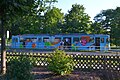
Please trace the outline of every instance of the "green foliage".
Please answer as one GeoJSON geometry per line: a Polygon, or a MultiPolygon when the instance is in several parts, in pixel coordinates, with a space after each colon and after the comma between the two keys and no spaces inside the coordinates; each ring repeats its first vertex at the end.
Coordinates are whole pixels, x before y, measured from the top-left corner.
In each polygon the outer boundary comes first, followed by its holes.
{"type": "Polygon", "coordinates": [[[85,7],[84,9],[83,5],[74,4],[73,6],[72,4],[72,7],[70,11],[67,12],[69,13],[65,15],[65,24],[64,31],[68,33],[90,33],[89,29],[90,29],[92,21],[91,23],[90,18],[90,16],[86,13],[85,12],[85,7]]]}
{"type": "Polygon", "coordinates": [[[111,43],[117,46],[120,46],[120,35],[118,35],[120,31],[120,7],[115,8],[117,9],[109,9],[101,11],[99,14],[94,17],[95,23],[93,24],[100,24],[98,25],[100,26],[96,26],[94,25],[94,29],[95,29],[93,32],[97,31],[96,30],[96,28],[100,35],[101,34],[109,34],[111,37],[111,43]],[[109,30],[111,31],[108,31],[109,30]]]}
{"type": "Polygon", "coordinates": [[[50,70],[57,74],[63,75],[71,73],[72,70],[73,72],[74,64],[72,57],[68,55],[63,51],[59,50],[56,50],[56,51],[52,53],[50,58],[48,60],[49,63],[48,68],[50,70]]]}
{"type": "Polygon", "coordinates": [[[10,17],[11,18],[15,16],[15,15],[28,14],[26,13],[30,12],[32,5],[33,7],[34,0],[0,0],[0,19],[1,17],[6,18],[10,17]]]}
{"type": "Polygon", "coordinates": [[[29,58],[27,57],[19,57],[17,58],[11,59],[9,63],[8,64],[7,70],[6,77],[7,80],[33,80],[33,77],[31,73],[32,69],[32,67],[33,67],[29,58]]]}
{"type": "MultiPolygon", "coordinates": [[[[42,19],[41,14],[46,12],[48,10],[52,8],[50,7],[53,7],[53,4],[58,1],[56,0],[0,0],[0,18],[4,18],[4,27],[11,32],[12,35],[23,34],[33,34],[31,33],[36,34],[41,33],[41,27],[43,22],[42,19]]],[[[0,30],[1,32],[1,28],[0,26],[0,30]]]]}
{"type": "Polygon", "coordinates": [[[102,28],[101,23],[94,22],[91,27],[92,34],[101,34],[105,33],[105,31],[103,27],[102,28]]]}
{"type": "Polygon", "coordinates": [[[43,33],[46,33],[55,34],[60,32],[60,26],[58,26],[58,23],[62,23],[63,21],[64,14],[61,12],[61,9],[54,7],[53,8],[47,11],[44,16],[45,16],[44,22],[43,33]]]}
{"type": "MultiPolygon", "coordinates": [[[[20,34],[18,33],[23,34],[35,34],[46,33],[46,32],[43,28],[46,26],[44,22],[45,16],[44,17],[45,12],[46,12],[51,9],[53,4],[58,1],[56,0],[38,0],[34,2],[33,7],[31,7],[31,13],[27,13],[29,14],[16,18],[18,19],[14,21],[13,24],[12,26],[11,24],[11,30],[13,35],[20,34]]],[[[47,31],[49,31],[48,28],[47,31]]]]}

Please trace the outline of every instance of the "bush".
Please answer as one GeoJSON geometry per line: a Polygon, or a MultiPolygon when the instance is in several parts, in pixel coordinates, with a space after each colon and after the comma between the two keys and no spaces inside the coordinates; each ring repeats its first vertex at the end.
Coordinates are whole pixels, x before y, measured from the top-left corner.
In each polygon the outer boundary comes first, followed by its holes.
{"type": "Polygon", "coordinates": [[[32,69],[32,65],[29,58],[27,57],[21,57],[13,59],[7,64],[9,64],[7,68],[6,79],[9,80],[33,80],[33,77],[31,73],[32,69]]]}
{"type": "Polygon", "coordinates": [[[72,57],[68,55],[63,51],[59,50],[55,50],[57,51],[53,52],[48,60],[49,66],[48,64],[48,69],[52,71],[57,74],[62,75],[68,74],[71,73],[72,70],[73,72],[74,64],[72,57]]]}

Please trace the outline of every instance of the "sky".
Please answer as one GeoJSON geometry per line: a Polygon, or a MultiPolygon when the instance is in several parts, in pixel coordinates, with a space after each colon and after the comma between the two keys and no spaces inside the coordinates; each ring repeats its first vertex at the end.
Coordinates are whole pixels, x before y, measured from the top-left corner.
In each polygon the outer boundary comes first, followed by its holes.
{"type": "Polygon", "coordinates": [[[58,3],[55,4],[55,7],[62,9],[62,12],[66,14],[68,11],[69,10],[72,8],[72,4],[78,4],[83,5],[86,9],[85,8],[85,13],[87,13],[91,18],[92,21],[94,17],[103,10],[112,9],[116,9],[116,7],[120,7],[120,0],[58,0],[58,3]]]}

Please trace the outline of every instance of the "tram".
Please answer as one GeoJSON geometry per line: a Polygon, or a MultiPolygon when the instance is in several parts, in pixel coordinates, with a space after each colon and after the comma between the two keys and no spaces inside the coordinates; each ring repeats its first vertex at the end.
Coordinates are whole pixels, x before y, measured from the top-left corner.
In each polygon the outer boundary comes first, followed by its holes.
{"type": "Polygon", "coordinates": [[[76,50],[90,50],[88,51],[95,50],[104,50],[102,51],[110,50],[110,37],[109,35],[101,34],[84,34],[75,33],[71,34],[57,34],[53,35],[47,34],[28,34],[20,35],[12,36],[12,40],[11,47],[14,48],[24,48],[28,49],[26,48],[31,49],[57,49],[55,48],[61,49],[76,50]]]}

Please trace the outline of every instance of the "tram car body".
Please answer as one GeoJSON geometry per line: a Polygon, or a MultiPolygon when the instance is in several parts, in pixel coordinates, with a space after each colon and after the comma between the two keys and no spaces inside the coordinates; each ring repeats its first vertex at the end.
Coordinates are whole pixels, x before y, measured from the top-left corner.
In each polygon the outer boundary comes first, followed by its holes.
{"type": "Polygon", "coordinates": [[[78,50],[103,50],[105,51],[110,49],[110,37],[109,35],[99,34],[79,34],[73,33],[75,34],[58,34],[54,35],[44,34],[30,34],[20,35],[12,36],[12,42],[11,47],[14,48],[26,48],[41,49],[53,49],[57,48],[61,49],[62,46],[64,48],[62,49],[78,50]],[[63,42],[63,45],[60,43],[63,42]]]}

